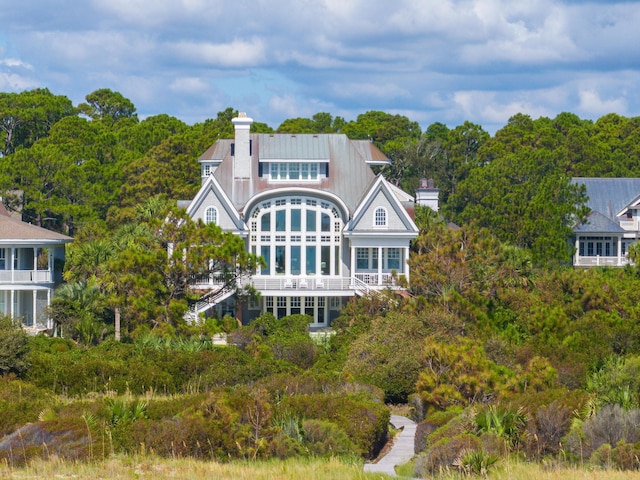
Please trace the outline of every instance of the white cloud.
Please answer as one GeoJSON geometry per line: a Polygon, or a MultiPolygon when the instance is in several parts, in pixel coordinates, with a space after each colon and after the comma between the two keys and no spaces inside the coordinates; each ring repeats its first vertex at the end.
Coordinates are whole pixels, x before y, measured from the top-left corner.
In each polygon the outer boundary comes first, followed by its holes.
{"type": "Polygon", "coordinates": [[[580,90],[579,95],[580,101],[578,107],[580,111],[592,116],[597,117],[614,112],[625,116],[627,109],[626,101],[620,97],[617,98],[603,99],[597,91],[593,90],[580,90]]]}
{"type": "Polygon", "coordinates": [[[194,77],[181,77],[175,79],[170,85],[169,87],[172,91],[181,93],[192,94],[196,94],[205,92],[209,90],[209,84],[204,80],[200,78],[194,77]]]}
{"type": "Polygon", "coordinates": [[[253,38],[247,41],[238,39],[228,43],[222,43],[218,44],[210,43],[201,43],[189,41],[182,41],[168,44],[167,47],[176,58],[187,59],[192,63],[202,66],[225,67],[247,67],[258,66],[265,62],[265,46],[261,39],[253,38]]]}

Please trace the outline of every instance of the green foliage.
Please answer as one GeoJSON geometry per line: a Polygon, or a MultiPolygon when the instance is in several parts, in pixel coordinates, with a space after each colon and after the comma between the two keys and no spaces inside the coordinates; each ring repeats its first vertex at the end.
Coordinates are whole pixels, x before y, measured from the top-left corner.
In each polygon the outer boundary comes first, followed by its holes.
{"type": "Polygon", "coordinates": [[[403,314],[395,312],[382,317],[377,317],[372,320],[370,329],[358,337],[351,345],[348,356],[344,365],[343,372],[360,381],[378,386],[385,391],[385,400],[394,403],[406,403],[408,396],[414,392],[419,373],[425,366],[423,351],[420,340],[426,338],[429,331],[421,319],[414,315],[403,314]]]}
{"type": "Polygon", "coordinates": [[[504,407],[495,405],[491,405],[476,414],[475,421],[478,433],[489,433],[505,439],[511,448],[517,447],[523,434],[527,421],[527,416],[522,408],[515,409],[510,407],[504,407]]]}
{"type": "Polygon", "coordinates": [[[5,375],[11,373],[21,375],[28,369],[29,365],[28,359],[29,347],[29,340],[26,332],[22,329],[21,324],[10,317],[0,313],[0,375],[5,375]]]}

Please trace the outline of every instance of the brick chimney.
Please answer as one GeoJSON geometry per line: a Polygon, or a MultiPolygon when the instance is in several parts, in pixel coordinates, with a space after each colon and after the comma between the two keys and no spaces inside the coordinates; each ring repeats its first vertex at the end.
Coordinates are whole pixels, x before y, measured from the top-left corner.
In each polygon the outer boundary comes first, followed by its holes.
{"type": "Polygon", "coordinates": [[[248,117],[245,112],[239,112],[238,117],[232,119],[235,131],[235,141],[233,149],[234,163],[234,179],[243,179],[250,180],[252,168],[251,161],[251,152],[250,127],[254,120],[248,117]]]}

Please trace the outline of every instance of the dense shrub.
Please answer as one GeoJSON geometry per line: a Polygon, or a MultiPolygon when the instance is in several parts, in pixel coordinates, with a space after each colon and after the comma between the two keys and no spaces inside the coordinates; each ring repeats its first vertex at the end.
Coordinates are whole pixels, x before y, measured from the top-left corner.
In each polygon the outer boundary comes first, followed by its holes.
{"type": "Polygon", "coordinates": [[[613,468],[621,470],[636,470],[640,469],[640,445],[627,443],[621,440],[612,448],[611,444],[606,443],[602,445],[596,450],[592,454],[590,458],[590,464],[605,468],[613,468]]]}
{"type": "Polygon", "coordinates": [[[6,315],[0,313],[0,375],[11,373],[20,375],[26,371],[29,365],[28,361],[29,341],[27,334],[21,327],[21,325],[6,315]]]}
{"type": "Polygon", "coordinates": [[[348,454],[354,451],[354,446],[347,434],[334,423],[327,421],[311,419],[303,421],[302,426],[304,444],[312,455],[323,456],[328,456],[348,454]]]}
{"type": "Polygon", "coordinates": [[[540,408],[528,417],[526,432],[524,443],[525,451],[531,458],[539,458],[551,454],[557,454],[562,448],[561,440],[567,433],[571,422],[572,414],[572,410],[562,404],[558,401],[554,401],[550,405],[540,408]]]}
{"type": "Polygon", "coordinates": [[[18,380],[9,376],[0,377],[0,438],[7,434],[28,423],[37,421],[39,413],[48,407],[51,407],[55,402],[51,395],[40,389],[21,380],[18,380]]]}
{"type": "Polygon", "coordinates": [[[618,405],[606,405],[584,421],[575,423],[564,441],[568,451],[579,458],[590,455],[604,444],[615,445],[622,441],[629,444],[634,444],[640,440],[640,409],[624,410],[618,405]]]}
{"type": "Polygon", "coordinates": [[[361,395],[334,395],[314,394],[290,396],[282,399],[281,408],[286,409],[297,415],[332,422],[345,432],[356,448],[358,453],[370,458],[375,458],[379,451],[386,442],[390,415],[389,411],[385,405],[371,400],[361,395]]]}
{"type": "Polygon", "coordinates": [[[87,459],[99,454],[100,450],[94,451],[92,443],[92,435],[83,419],[71,419],[65,418],[33,423],[28,424],[0,441],[0,459],[14,465],[22,465],[32,458],[53,456],[64,459],[71,460],[87,459]]]}
{"type": "Polygon", "coordinates": [[[416,459],[415,466],[415,473],[422,478],[424,478],[438,472],[445,471],[451,468],[457,468],[464,453],[470,451],[479,451],[481,448],[481,443],[479,438],[473,435],[467,434],[463,434],[450,438],[444,438],[433,444],[421,455],[416,459]]]}

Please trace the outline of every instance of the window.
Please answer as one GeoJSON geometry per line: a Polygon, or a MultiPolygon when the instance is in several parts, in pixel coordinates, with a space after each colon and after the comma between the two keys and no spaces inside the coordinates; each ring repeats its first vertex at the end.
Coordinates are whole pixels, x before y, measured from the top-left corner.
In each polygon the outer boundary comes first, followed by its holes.
{"type": "Polygon", "coordinates": [[[216,207],[211,206],[206,209],[205,214],[205,223],[207,224],[211,223],[216,224],[218,223],[218,211],[216,207]]]}
{"type": "Polygon", "coordinates": [[[386,227],[387,225],[387,211],[383,207],[379,207],[375,209],[374,218],[374,226],[377,227],[386,227]]]}
{"type": "Polygon", "coordinates": [[[365,270],[369,268],[369,249],[365,248],[356,248],[356,268],[359,270],[365,270]]]}
{"type": "Polygon", "coordinates": [[[269,204],[263,202],[251,212],[249,218],[255,218],[255,225],[251,223],[252,232],[249,238],[249,247],[261,255],[267,265],[261,269],[261,275],[269,276],[282,275],[288,276],[309,275],[324,275],[335,276],[340,275],[342,267],[341,232],[344,225],[340,210],[333,203],[297,195],[290,197],[285,196],[272,199],[269,204]],[[260,208],[260,212],[256,217],[254,211],[260,208]],[[316,233],[321,231],[325,233],[322,236],[316,233]]]}
{"type": "Polygon", "coordinates": [[[387,269],[392,270],[392,269],[399,270],[400,266],[400,248],[388,248],[387,251],[387,269]]]}
{"type": "Polygon", "coordinates": [[[288,180],[297,181],[303,180],[301,181],[317,180],[320,172],[326,177],[327,169],[325,164],[319,167],[318,163],[314,162],[310,163],[300,162],[273,162],[262,171],[265,173],[270,173],[271,180],[284,181],[288,180]]]}
{"type": "Polygon", "coordinates": [[[207,177],[211,175],[213,173],[213,169],[211,165],[209,164],[204,164],[203,167],[203,176],[207,177]]]}
{"type": "Polygon", "coordinates": [[[0,270],[5,270],[6,268],[6,249],[2,248],[0,248],[0,270]]]}

